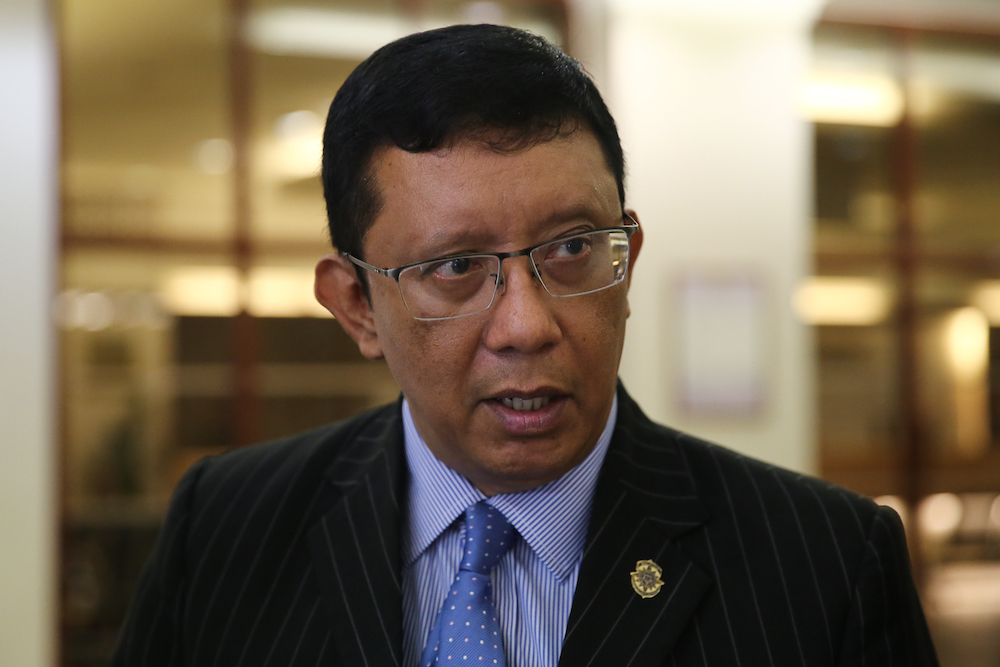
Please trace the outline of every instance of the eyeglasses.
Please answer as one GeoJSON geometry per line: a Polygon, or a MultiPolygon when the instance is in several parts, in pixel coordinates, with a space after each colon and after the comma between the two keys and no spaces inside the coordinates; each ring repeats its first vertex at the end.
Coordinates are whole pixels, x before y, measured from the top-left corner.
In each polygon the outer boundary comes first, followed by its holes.
{"type": "Polygon", "coordinates": [[[548,293],[555,297],[576,296],[600,291],[621,283],[627,275],[630,254],[629,241],[639,225],[626,213],[628,222],[625,226],[587,231],[566,236],[514,252],[453,255],[388,269],[378,268],[345,252],[339,253],[360,268],[396,280],[403,301],[410,314],[417,320],[444,320],[476,314],[490,308],[495,299],[499,285],[503,283],[502,263],[505,259],[529,255],[534,274],[548,293]]]}

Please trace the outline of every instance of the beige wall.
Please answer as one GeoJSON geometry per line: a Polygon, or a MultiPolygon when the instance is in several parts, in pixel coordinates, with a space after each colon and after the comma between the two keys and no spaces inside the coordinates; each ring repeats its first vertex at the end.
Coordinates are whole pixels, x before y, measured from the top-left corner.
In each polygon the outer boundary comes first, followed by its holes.
{"type": "Polygon", "coordinates": [[[53,385],[53,338],[48,311],[54,280],[55,224],[57,193],[57,156],[56,61],[46,3],[39,0],[4,0],[0,5],[0,151],[0,665],[15,667],[40,667],[54,665],[55,537],[55,481],[53,385]]]}
{"type": "Polygon", "coordinates": [[[811,127],[796,114],[796,93],[808,66],[811,29],[820,5],[812,0],[751,3],[690,0],[607,0],[606,96],[619,124],[629,168],[628,203],[637,210],[646,238],[630,294],[632,311],[621,375],[642,406],[652,418],[786,467],[815,473],[814,366],[809,331],[792,316],[792,291],[811,270],[811,127]],[[757,404],[744,412],[738,405],[715,409],[691,408],[684,380],[694,374],[718,385],[706,393],[726,403],[725,391],[739,392],[741,383],[755,384],[757,404]],[[696,293],[685,302],[681,286],[689,280],[728,287],[702,303],[696,293]],[[739,285],[752,285],[744,295],[739,285]]]}

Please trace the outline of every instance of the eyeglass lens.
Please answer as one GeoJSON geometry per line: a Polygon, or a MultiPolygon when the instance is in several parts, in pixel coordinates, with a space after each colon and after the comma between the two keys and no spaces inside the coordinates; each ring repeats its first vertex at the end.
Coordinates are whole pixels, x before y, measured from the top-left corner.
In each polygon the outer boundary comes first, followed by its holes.
{"type": "MultiPolygon", "coordinates": [[[[406,268],[399,275],[399,287],[405,304],[412,315],[420,319],[443,319],[472,314],[489,308],[495,296],[501,267],[499,258],[493,255],[471,255],[432,261],[406,268]]],[[[628,252],[628,237],[624,231],[612,230],[587,233],[557,240],[531,250],[530,257],[544,288],[553,296],[571,296],[602,290],[623,280],[627,268],[628,252]]]]}

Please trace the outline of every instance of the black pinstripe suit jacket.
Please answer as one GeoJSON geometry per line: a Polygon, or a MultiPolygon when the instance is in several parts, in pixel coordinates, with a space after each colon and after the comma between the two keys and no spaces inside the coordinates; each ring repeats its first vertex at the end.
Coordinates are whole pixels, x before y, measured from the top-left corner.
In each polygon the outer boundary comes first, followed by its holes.
{"type": "MultiPolygon", "coordinates": [[[[910,573],[902,527],[896,514],[852,493],[817,480],[769,466],[650,422],[621,389],[617,425],[599,482],[560,666],[870,666],[937,665],[910,573]],[[662,567],[663,586],[656,596],[643,600],[632,590],[630,573],[646,558],[662,567]]],[[[402,635],[400,533],[406,469],[398,403],[314,432],[204,460],[193,467],[178,487],[164,528],[130,611],[111,664],[135,666],[392,666],[400,663],[402,635]]]]}

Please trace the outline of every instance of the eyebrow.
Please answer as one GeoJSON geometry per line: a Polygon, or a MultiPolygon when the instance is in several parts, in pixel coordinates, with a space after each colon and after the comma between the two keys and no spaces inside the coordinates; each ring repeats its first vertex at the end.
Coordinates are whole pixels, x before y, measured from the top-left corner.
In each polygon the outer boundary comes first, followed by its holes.
{"type": "MultiPolygon", "coordinates": [[[[492,248],[500,241],[495,234],[475,227],[456,231],[437,230],[428,234],[425,249],[421,254],[432,259],[462,254],[488,252],[485,248],[492,248]]],[[[578,204],[568,208],[556,211],[539,223],[538,227],[548,229],[576,220],[592,222],[596,228],[603,225],[598,224],[599,213],[592,205],[578,204]]],[[[561,232],[535,241],[541,243],[573,232],[572,228],[561,232]]]]}
{"type": "Polygon", "coordinates": [[[427,243],[422,245],[421,254],[437,257],[472,252],[478,252],[480,247],[487,247],[497,241],[494,233],[477,228],[467,228],[459,231],[445,230],[436,230],[430,233],[426,238],[427,243]]]}

